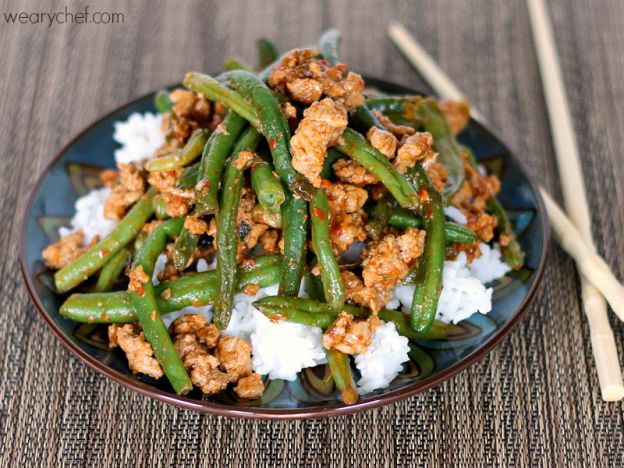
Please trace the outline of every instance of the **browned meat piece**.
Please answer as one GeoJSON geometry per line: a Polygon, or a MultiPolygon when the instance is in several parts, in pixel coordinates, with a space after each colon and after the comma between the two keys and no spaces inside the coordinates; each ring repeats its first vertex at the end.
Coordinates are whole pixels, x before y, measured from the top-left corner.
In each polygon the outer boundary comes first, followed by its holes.
{"type": "Polygon", "coordinates": [[[246,151],[240,151],[234,162],[234,165],[237,169],[242,170],[249,166],[249,164],[257,158],[254,152],[245,150],[246,151]]]}
{"type": "Polygon", "coordinates": [[[373,333],[381,324],[380,320],[374,315],[365,320],[354,320],[353,316],[345,312],[341,312],[338,317],[323,336],[322,341],[323,346],[327,349],[334,349],[346,354],[358,354],[363,353],[371,342],[373,333]]]}
{"type": "Polygon", "coordinates": [[[329,236],[335,255],[345,251],[356,241],[364,242],[367,237],[367,232],[365,228],[366,219],[366,215],[363,210],[359,210],[353,213],[338,213],[330,217],[330,227],[329,236]]]}
{"type": "Polygon", "coordinates": [[[157,276],[160,283],[173,280],[180,278],[180,271],[173,265],[171,261],[168,261],[165,267],[157,276]]]}
{"type": "Polygon", "coordinates": [[[220,367],[230,376],[231,380],[235,382],[240,378],[251,374],[251,345],[246,341],[240,338],[232,336],[220,337],[215,351],[215,355],[220,362],[220,367]]]}
{"type": "Polygon", "coordinates": [[[466,180],[460,189],[451,200],[451,204],[461,210],[467,218],[467,226],[471,229],[485,242],[489,242],[494,237],[494,230],[497,225],[497,219],[485,212],[487,205],[487,200],[492,196],[496,195],[500,189],[500,182],[497,177],[492,175],[486,176],[482,175],[470,165],[466,163],[465,167],[466,173],[466,180]]]}
{"type": "Polygon", "coordinates": [[[406,138],[402,141],[397,153],[397,156],[393,163],[399,172],[404,173],[417,162],[429,158],[433,158],[435,154],[431,149],[433,143],[433,139],[430,133],[426,132],[418,132],[406,138]]]}
{"type": "Polygon", "coordinates": [[[184,189],[173,189],[162,193],[165,201],[166,214],[172,217],[178,217],[185,216],[189,211],[194,199],[193,189],[182,190],[184,189]]]}
{"type": "Polygon", "coordinates": [[[185,334],[193,334],[197,337],[198,341],[209,349],[216,347],[220,333],[218,328],[212,323],[208,323],[202,315],[196,314],[189,314],[177,318],[169,327],[170,334],[175,336],[185,334]]]}
{"type": "Polygon", "coordinates": [[[364,100],[363,93],[364,83],[360,75],[352,72],[347,72],[346,65],[342,64],[331,66],[328,62],[315,58],[315,51],[306,49],[302,50],[294,50],[285,56],[273,70],[268,80],[269,86],[291,96],[295,101],[306,105],[319,100],[324,94],[340,102],[349,110],[363,104],[364,100]]]}
{"type": "Polygon", "coordinates": [[[174,103],[169,119],[168,135],[177,142],[175,146],[181,147],[195,129],[199,127],[213,127],[214,123],[210,120],[211,114],[210,103],[202,96],[191,91],[178,89],[170,93],[170,99],[174,103]]]}
{"type": "Polygon", "coordinates": [[[119,171],[116,183],[113,187],[104,207],[104,216],[109,219],[118,220],[122,219],[126,212],[128,207],[140,199],[145,191],[145,183],[142,172],[133,164],[126,164],[118,163],[118,167],[119,171]]]}
{"type": "Polygon", "coordinates": [[[140,265],[130,271],[128,275],[129,279],[128,290],[134,292],[139,296],[144,296],[145,292],[143,285],[147,283],[151,279],[145,272],[142,266],[140,265]]]}
{"type": "Polygon", "coordinates": [[[147,223],[143,225],[142,230],[144,232],[148,235],[150,235],[162,224],[162,220],[154,220],[152,221],[147,223]]]}
{"type": "Polygon", "coordinates": [[[172,217],[178,217],[186,215],[194,201],[194,191],[191,189],[179,189],[175,187],[176,182],[182,173],[183,169],[166,172],[153,172],[148,175],[148,183],[158,189],[162,194],[165,201],[166,213],[172,217]]]}
{"type": "Polygon", "coordinates": [[[373,113],[384,126],[389,131],[395,135],[398,140],[402,140],[404,137],[412,135],[415,133],[415,129],[407,126],[401,125],[396,125],[385,115],[378,111],[373,111],[373,113]]]}
{"type": "Polygon", "coordinates": [[[181,168],[176,170],[167,172],[152,172],[148,174],[148,183],[152,186],[156,187],[159,192],[165,192],[175,187],[176,182],[178,178],[179,178],[183,171],[181,168]]]}
{"type": "Polygon", "coordinates": [[[184,224],[184,228],[188,230],[192,234],[198,236],[208,232],[208,223],[198,216],[190,215],[186,217],[184,224]]]}
{"type": "Polygon", "coordinates": [[[494,230],[499,222],[496,217],[484,212],[476,214],[471,214],[468,218],[467,227],[475,232],[480,239],[485,242],[491,241],[494,236],[494,230]]]}
{"type": "Polygon", "coordinates": [[[204,394],[209,395],[217,393],[225,389],[230,381],[230,377],[219,369],[219,360],[214,356],[210,355],[205,346],[202,345],[193,333],[174,336],[174,345],[183,362],[184,366],[189,373],[191,380],[204,394]]]}
{"type": "Polygon", "coordinates": [[[256,196],[254,191],[248,187],[244,187],[237,215],[237,234],[240,240],[239,247],[242,252],[252,248],[256,246],[260,238],[269,228],[269,226],[258,221],[253,215],[253,210],[256,205],[256,196]]]}
{"type": "Polygon", "coordinates": [[[287,119],[296,119],[297,117],[297,111],[295,107],[289,102],[284,102],[281,107],[283,112],[287,119]]]}
{"type": "Polygon", "coordinates": [[[376,149],[383,154],[389,159],[393,159],[398,145],[398,140],[392,133],[386,130],[383,130],[373,126],[367,131],[366,137],[372,147],[376,149]]]}
{"type": "Polygon", "coordinates": [[[286,87],[292,98],[294,100],[299,103],[308,105],[320,99],[323,94],[323,88],[320,82],[314,79],[308,78],[295,78],[287,83],[286,87]]]}
{"type": "Polygon", "coordinates": [[[334,163],[332,167],[339,180],[346,183],[361,187],[371,184],[376,184],[380,181],[366,169],[358,163],[348,158],[341,158],[334,163]]]}
{"type": "Polygon", "coordinates": [[[47,267],[55,269],[60,269],[66,266],[86,251],[88,247],[83,247],[84,233],[81,229],[62,238],[57,242],[49,245],[42,253],[42,257],[44,260],[47,267]]]}
{"type": "Polygon", "coordinates": [[[366,286],[381,289],[390,289],[399,284],[408,272],[409,268],[422,253],[424,248],[425,232],[414,228],[409,228],[401,235],[388,234],[381,239],[368,246],[363,253],[362,274],[366,286]]]}
{"type": "Polygon", "coordinates": [[[105,169],[99,174],[100,180],[104,186],[111,188],[114,186],[117,181],[118,175],[117,171],[113,169],[105,169]]]}
{"type": "Polygon", "coordinates": [[[423,166],[432,184],[438,192],[443,193],[445,186],[445,182],[447,178],[447,172],[445,166],[442,164],[437,162],[434,157],[430,162],[423,162],[423,166]]]}
{"type": "Polygon", "coordinates": [[[254,373],[240,379],[237,384],[234,388],[234,391],[239,398],[248,400],[255,399],[261,397],[264,391],[264,384],[260,375],[256,373],[254,373]]]}
{"type": "Polygon", "coordinates": [[[153,350],[151,346],[147,341],[140,327],[137,323],[131,323],[122,325],[113,324],[108,327],[109,346],[112,348],[118,346],[125,352],[130,369],[134,374],[139,373],[147,375],[157,379],[164,375],[163,371],[159,363],[153,356],[153,350]]]}
{"type": "Polygon", "coordinates": [[[445,116],[452,133],[455,135],[459,134],[468,124],[470,117],[470,106],[468,102],[464,101],[442,100],[437,102],[440,110],[445,116]]]}
{"type": "Polygon", "coordinates": [[[291,139],[292,165],[296,170],[307,177],[314,186],[321,187],[320,173],[323,167],[324,160],[327,155],[327,148],[336,143],[348,124],[347,113],[343,105],[327,98],[315,103],[304,111],[304,117],[297,128],[294,135],[291,139]]]}
{"type": "Polygon", "coordinates": [[[374,312],[378,312],[385,304],[393,298],[393,291],[373,288],[365,286],[362,280],[353,272],[347,270],[340,272],[345,286],[347,299],[354,303],[368,308],[374,312]]]}
{"type": "Polygon", "coordinates": [[[416,259],[423,255],[426,233],[424,230],[420,230],[415,228],[409,228],[404,231],[405,232],[396,238],[399,249],[399,258],[408,265],[412,265],[416,259]]]}
{"type": "Polygon", "coordinates": [[[216,217],[215,219],[214,217],[210,219],[209,225],[207,233],[210,236],[214,238],[216,235],[217,230],[216,217]]]}
{"type": "Polygon", "coordinates": [[[250,296],[254,296],[259,292],[260,288],[259,284],[251,283],[253,284],[248,284],[243,287],[242,290],[246,295],[250,296]]]}
{"type": "Polygon", "coordinates": [[[279,251],[279,247],[278,244],[280,237],[279,231],[274,229],[270,229],[260,236],[259,241],[263,247],[264,251],[267,253],[271,253],[279,251]]]}
{"type": "Polygon", "coordinates": [[[331,213],[353,213],[361,209],[364,205],[368,197],[367,191],[363,189],[349,184],[336,183],[329,185],[326,189],[328,198],[329,208],[331,213]]]}

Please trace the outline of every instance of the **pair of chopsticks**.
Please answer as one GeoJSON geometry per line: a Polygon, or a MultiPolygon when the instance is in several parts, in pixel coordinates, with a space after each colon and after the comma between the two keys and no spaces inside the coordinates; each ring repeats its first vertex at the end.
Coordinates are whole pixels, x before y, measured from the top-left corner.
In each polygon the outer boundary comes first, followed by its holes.
{"type": "MultiPolygon", "coordinates": [[[[527,0],[549,115],[566,208],[571,217],[569,218],[542,186],[540,189],[556,239],[564,250],[574,259],[581,277],[583,306],[589,324],[591,341],[602,397],[606,401],[617,401],[624,398],[624,387],[613,332],[609,323],[605,298],[619,318],[624,321],[624,286],[618,281],[605,261],[597,254],[591,234],[591,221],[580,164],[580,160],[552,32],[552,27],[542,0],[527,0]]],[[[465,97],[450,79],[401,24],[390,24],[388,31],[390,38],[415,68],[440,97],[455,100],[465,100],[465,97]]],[[[471,114],[477,119],[484,121],[483,117],[473,108],[471,114]]]]}

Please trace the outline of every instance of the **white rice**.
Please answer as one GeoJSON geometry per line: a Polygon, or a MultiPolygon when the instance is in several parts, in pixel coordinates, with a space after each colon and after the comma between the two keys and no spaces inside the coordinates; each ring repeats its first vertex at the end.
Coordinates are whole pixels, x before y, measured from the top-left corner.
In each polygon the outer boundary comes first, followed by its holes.
{"type": "Polygon", "coordinates": [[[480,243],[481,256],[473,260],[468,266],[469,271],[484,284],[486,284],[494,280],[502,277],[511,270],[511,267],[503,261],[502,262],[500,249],[498,244],[494,244],[494,248],[484,242],[480,243]]]}
{"type": "Polygon", "coordinates": [[[377,389],[386,388],[402,369],[402,364],[409,360],[409,342],[407,338],[400,335],[396,330],[394,323],[388,321],[374,332],[371,343],[364,353],[355,356],[356,367],[360,371],[361,377],[357,382],[359,394],[365,394],[377,389]]]}
{"type": "Polygon", "coordinates": [[[122,146],[114,152],[116,163],[124,163],[139,162],[151,158],[159,147],[165,143],[165,136],[162,130],[162,114],[153,114],[148,112],[143,114],[137,113],[131,114],[127,120],[123,122],[115,122],[114,129],[113,139],[122,146]]]}
{"type": "Polygon", "coordinates": [[[467,225],[467,219],[465,215],[457,208],[453,206],[444,206],[444,212],[445,216],[453,221],[463,225],[467,225]]]}
{"type": "MultiPolygon", "coordinates": [[[[466,255],[462,251],[455,261],[444,261],[442,289],[437,308],[436,319],[448,323],[457,323],[466,319],[476,312],[485,314],[491,311],[492,305],[491,299],[492,293],[492,288],[486,288],[478,278],[474,276],[466,265],[466,255]]],[[[395,287],[395,295],[403,305],[403,310],[407,311],[411,309],[414,288],[411,284],[395,287]]]]}
{"type": "Polygon", "coordinates": [[[84,242],[86,246],[97,235],[101,239],[108,235],[116,225],[116,221],[111,220],[104,217],[104,205],[110,193],[109,187],[93,190],[86,195],[77,199],[75,203],[75,213],[70,222],[70,227],[63,227],[59,228],[59,233],[61,237],[68,235],[78,230],[82,229],[85,235],[84,242]]]}
{"type": "Polygon", "coordinates": [[[233,313],[227,328],[223,331],[223,335],[237,336],[250,341],[252,346],[252,366],[254,371],[273,379],[295,380],[298,372],[305,368],[315,366],[326,362],[325,352],[321,342],[322,330],[317,327],[311,327],[284,321],[271,321],[254,307],[251,303],[261,298],[278,294],[278,285],[273,285],[259,290],[255,296],[251,296],[241,293],[235,295],[233,313]]]}

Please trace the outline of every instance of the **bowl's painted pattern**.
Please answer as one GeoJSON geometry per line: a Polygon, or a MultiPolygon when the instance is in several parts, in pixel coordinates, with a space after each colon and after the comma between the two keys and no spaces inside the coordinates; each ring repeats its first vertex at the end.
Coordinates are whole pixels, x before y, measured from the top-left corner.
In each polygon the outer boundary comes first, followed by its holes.
{"type": "MultiPolygon", "coordinates": [[[[350,406],[342,404],[326,366],[303,370],[296,381],[271,380],[262,399],[248,402],[237,401],[233,393],[228,392],[206,399],[196,390],[190,395],[179,397],[174,394],[164,378],[159,381],[131,375],[122,352],[107,349],[104,326],[77,324],[60,316],[58,311],[65,297],[55,294],[51,272],[45,269],[40,254],[47,244],[58,239],[57,228],[67,223],[72,213],[75,199],[99,185],[98,172],[103,168],[114,167],[113,153],[117,146],[112,138],[114,121],[125,120],[132,112],[153,111],[152,93],[109,114],[78,136],[55,158],[34,189],[24,220],[20,253],[22,268],[30,294],[43,318],[69,349],[94,369],[128,387],[161,400],[189,408],[223,415],[268,418],[299,418],[344,414],[381,405],[407,397],[441,382],[473,363],[493,347],[512,327],[528,307],[540,279],[548,243],[549,231],[541,201],[535,187],[518,161],[501,142],[474,120],[460,136],[461,142],[472,148],[480,162],[502,178],[500,198],[514,220],[519,240],[527,254],[525,267],[494,284],[493,311],[487,316],[476,314],[468,320],[451,328],[449,338],[443,341],[424,341],[411,344],[411,360],[389,387],[365,396],[358,404],[350,406]]],[[[409,92],[405,88],[369,78],[367,82],[391,92],[409,92]]]]}

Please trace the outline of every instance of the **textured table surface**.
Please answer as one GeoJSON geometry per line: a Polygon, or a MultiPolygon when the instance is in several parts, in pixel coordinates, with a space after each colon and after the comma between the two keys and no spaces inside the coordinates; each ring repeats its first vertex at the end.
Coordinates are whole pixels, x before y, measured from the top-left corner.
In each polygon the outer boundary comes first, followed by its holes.
{"type": "MultiPolygon", "coordinates": [[[[180,79],[187,70],[218,71],[223,58],[234,54],[254,62],[254,40],[261,35],[274,39],[281,48],[314,43],[322,30],[335,25],[344,34],[343,57],[355,71],[422,88],[422,84],[386,37],[385,29],[391,19],[404,22],[489,120],[491,128],[523,158],[537,178],[558,196],[558,181],[526,7],[523,1],[321,1],[293,2],[228,0],[217,2],[92,2],[91,11],[124,12],[124,24],[98,25],[9,24],[0,16],[0,160],[0,215],[6,222],[0,237],[0,463],[13,466],[29,464],[99,466],[161,464],[325,465],[482,464],[622,465],[624,461],[624,404],[602,403],[579,296],[578,279],[571,261],[553,243],[541,290],[526,319],[483,361],[434,389],[403,402],[353,416],[304,422],[259,422],[212,417],[175,408],[135,394],[94,373],[65,350],[41,320],[29,300],[18,268],[17,249],[26,197],[47,163],[62,146],[99,116],[144,93],[180,79]]],[[[624,278],[624,108],[621,104],[624,97],[624,1],[552,0],[550,6],[582,156],[597,246],[620,278],[624,278]]],[[[34,3],[0,2],[0,14],[11,12],[57,11],[34,3]]],[[[624,359],[624,326],[612,319],[620,354],[624,359]]],[[[49,3],[73,11],[84,3],[49,3]]]]}

